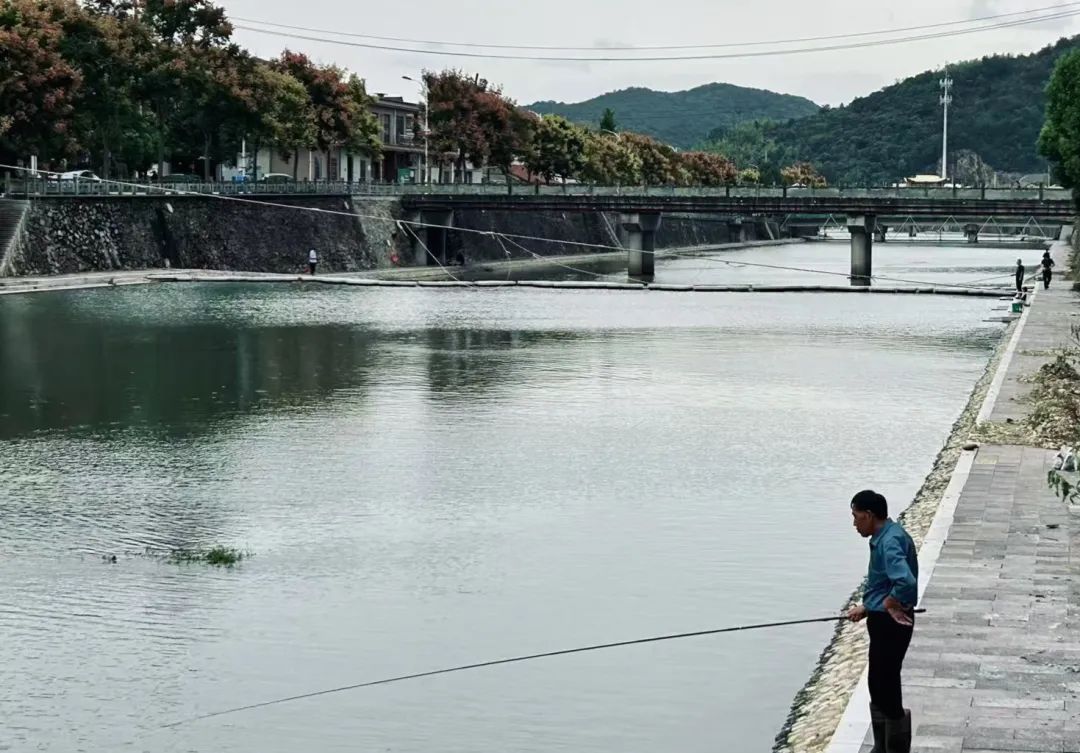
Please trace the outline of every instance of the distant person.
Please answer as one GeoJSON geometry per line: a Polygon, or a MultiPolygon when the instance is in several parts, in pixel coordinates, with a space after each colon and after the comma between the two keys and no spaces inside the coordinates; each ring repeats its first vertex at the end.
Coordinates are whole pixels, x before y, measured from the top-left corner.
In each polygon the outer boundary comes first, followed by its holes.
{"type": "Polygon", "coordinates": [[[318,261],[318,256],[316,250],[313,248],[309,250],[308,258],[308,262],[309,274],[313,276],[315,275],[318,261]]]}
{"type": "Polygon", "coordinates": [[[1042,278],[1044,285],[1044,290],[1049,288],[1050,283],[1052,279],[1052,268],[1056,265],[1050,255],[1048,250],[1044,252],[1041,262],[1042,274],[1042,278]]]}
{"type": "Polygon", "coordinates": [[[1023,283],[1025,276],[1025,268],[1021,259],[1017,259],[1017,265],[1015,275],[1015,284],[1017,292],[1022,292],[1023,288],[1023,283]]]}
{"type": "Polygon", "coordinates": [[[855,495],[850,504],[854,527],[861,536],[869,539],[869,563],[862,604],[851,608],[846,615],[853,623],[866,619],[869,637],[868,680],[874,751],[894,753],[911,753],[911,714],[903,706],[901,677],[902,665],[913,634],[915,605],[918,599],[918,563],[914,543],[903,527],[889,518],[887,502],[883,495],[867,490],[855,495]]]}

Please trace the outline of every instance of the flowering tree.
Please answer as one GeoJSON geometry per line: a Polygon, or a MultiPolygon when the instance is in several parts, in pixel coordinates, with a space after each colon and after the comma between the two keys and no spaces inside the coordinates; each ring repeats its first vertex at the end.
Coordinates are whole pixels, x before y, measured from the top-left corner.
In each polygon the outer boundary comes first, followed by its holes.
{"type": "Polygon", "coordinates": [[[698,151],[681,154],[682,164],[688,174],[690,185],[713,187],[731,185],[736,182],[738,172],[733,162],[722,155],[715,153],[698,151]]]}
{"type": "Polygon", "coordinates": [[[586,143],[584,156],[585,162],[581,172],[582,179],[598,185],[636,185],[642,182],[642,162],[636,151],[622,142],[621,138],[602,133],[598,134],[588,133],[586,139],[586,143]]]}
{"type": "Polygon", "coordinates": [[[65,10],[62,4],[24,0],[6,0],[0,7],[0,156],[7,162],[29,155],[57,154],[62,155],[73,154],[79,145],[75,131],[75,106],[83,81],[82,75],[60,56],[60,46],[64,37],[60,20],[65,10]]]}

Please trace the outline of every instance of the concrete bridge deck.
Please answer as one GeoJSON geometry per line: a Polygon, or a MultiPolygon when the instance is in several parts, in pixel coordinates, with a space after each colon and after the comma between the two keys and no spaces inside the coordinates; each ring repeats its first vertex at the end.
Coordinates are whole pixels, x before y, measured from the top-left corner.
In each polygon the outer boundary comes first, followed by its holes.
{"type": "Polygon", "coordinates": [[[1000,197],[983,195],[979,193],[922,195],[917,192],[890,191],[875,194],[862,192],[828,194],[796,193],[781,195],[760,195],[735,192],[730,194],[688,195],[581,194],[549,195],[506,194],[498,195],[439,193],[407,194],[402,197],[403,206],[408,210],[421,212],[467,210],[506,211],[602,211],[626,214],[643,213],[713,214],[737,216],[796,216],[822,218],[832,215],[860,215],[921,218],[930,217],[952,217],[958,220],[997,218],[1030,218],[1067,222],[1076,210],[1071,199],[1018,196],[1000,197]]]}

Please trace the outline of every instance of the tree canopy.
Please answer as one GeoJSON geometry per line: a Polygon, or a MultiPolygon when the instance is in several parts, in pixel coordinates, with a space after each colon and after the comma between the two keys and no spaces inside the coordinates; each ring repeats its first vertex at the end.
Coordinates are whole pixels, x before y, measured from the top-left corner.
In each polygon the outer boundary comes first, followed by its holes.
{"type": "Polygon", "coordinates": [[[325,149],[340,147],[375,154],[379,148],[378,131],[362,79],[335,67],[315,65],[303,55],[287,52],[271,63],[255,59],[232,41],[232,27],[223,10],[209,0],[67,0],[5,0],[0,6],[0,158],[9,163],[35,155],[52,163],[95,166],[105,177],[146,169],[169,158],[200,167],[207,177],[212,163],[233,159],[244,137],[288,154],[302,147],[325,149]]]}
{"type": "Polygon", "coordinates": [[[1065,187],[1072,188],[1075,195],[1080,187],[1080,50],[1074,50],[1061,58],[1058,62],[1047,89],[1047,101],[1046,120],[1039,139],[1040,152],[1054,163],[1057,175],[1065,187]]]}

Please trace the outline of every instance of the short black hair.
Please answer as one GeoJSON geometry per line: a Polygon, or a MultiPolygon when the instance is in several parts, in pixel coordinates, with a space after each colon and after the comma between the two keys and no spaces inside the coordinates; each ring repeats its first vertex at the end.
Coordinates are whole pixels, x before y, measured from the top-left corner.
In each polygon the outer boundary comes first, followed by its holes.
{"type": "Polygon", "coordinates": [[[851,506],[852,510],[869,512],[879,519],[884,519],[888,517],[888,506],[886,498],[882,495],[872,490],[864,490],[855,494],[851,501],[851,506]]]}

